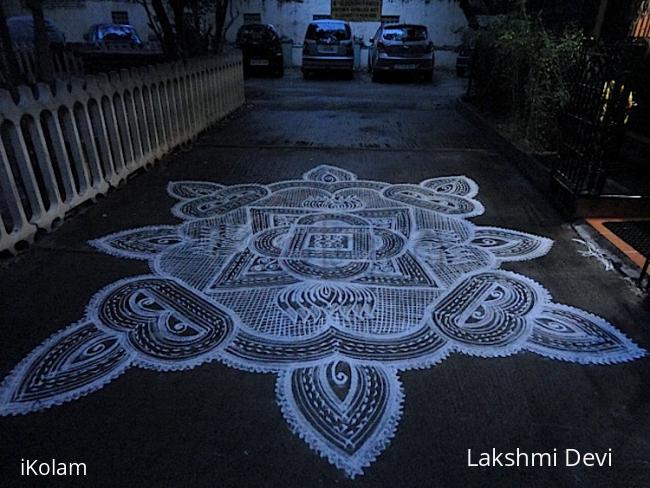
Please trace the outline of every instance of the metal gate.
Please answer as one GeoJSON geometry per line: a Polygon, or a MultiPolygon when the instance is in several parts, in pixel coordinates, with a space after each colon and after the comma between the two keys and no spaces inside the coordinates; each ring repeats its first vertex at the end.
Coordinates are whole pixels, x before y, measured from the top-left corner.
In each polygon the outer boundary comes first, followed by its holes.
{"type": "Polygon", "coordinates": [[[581,58],[571,77],[571,99],[561,120],[562,138],[560,146],[560,155],[553,169],[553,179],[575,197],[588,195],[595,196],[602,194],[603,187],[609,171],[615,166],[622,143],[626,124],[634,104],[632,75],[643,59],[642,48],[633,42],[612,44],[595,44],[586,46],[581,58]]]}

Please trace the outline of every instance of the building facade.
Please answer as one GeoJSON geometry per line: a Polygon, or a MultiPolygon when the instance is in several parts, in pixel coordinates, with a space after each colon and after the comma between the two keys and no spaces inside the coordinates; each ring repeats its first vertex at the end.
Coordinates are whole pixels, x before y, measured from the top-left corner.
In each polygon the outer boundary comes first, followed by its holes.
{"type": "MultiPolygon", "coordinates": [[[[226,40],[234,43],[238,28],[245,23],[261,22],[273,24],[278,30],[282,37],[292,44],[291,64],[300,65],[302,52],[301,48],[307,26],[313,20],[325,18],[340,18],[350,21],[353,33],[361,47],[360,62],[357,67],[364,65],[366,56],[364,46],[375,33],[382,22],[399,22],[425,24],[428,28],[431,38],[438,50],[438,65],[452,63],[455,56],[448,50],[460,45],[463,32],[467,27],[467,20],[457,1],[451,0],[231,0],[232,4],[226,17],[226,40]]],[[[133,0],[50,0],[45,3],[45,13],[65,34],[68,42],[83,42],[83,37],[91,25],[97,23],[128,23],[134,26],[144,40],[153,38],[145,9],[133,0]]],[[[7,15],[22,15],[30,13],[22,0],[4,0],[7,15]]],[[[212,15],[205,22],[213,23],[212,15]]]]}
{"type": "Polygon", "coordinates": [[[343,18],[351,21],[353,35],[361,38],[366,41],[373,36],[382,21],[400,22],[424,24],[428,27],[433,42],[438,46],[454,46],[459,44],[462,30],[467,26],[467,20],[457,1],[443,0],[306,0],[301,1],[283,0],[234,0],[231,16],[233,23],[227,34],[227,39],[233,39],[238,27],[244,23],[256,21],[273,24],[284,37],[291,39],[296,43],[301,43],[308,23],[315,19],[326,18],[343,18]]]}
{"type": "Polygon", "coordinates": [[[461,44],[463,33],[467,27],[467,20],[457,1],[449,0],[261,0],[234,0],[231,10],[225,21],[231,24],[226,33],[226,40],[234,41],[238,28],[245,23],[258,22],[273,24],[284,38],[293,42],[291,64],[299,66],[302,60],[302,44],[307,26],[311,21],[326,18],[337,18],[350,21],[353,34],[359,41],[360,50],[357,68],[364,68],[368,59],[365,47],[382,22],[398,22],[422,24],[427,26],[432,40],[436,46],[436,65],[452,67],[455,62],[455,54],[451,51],[461,44]]]}

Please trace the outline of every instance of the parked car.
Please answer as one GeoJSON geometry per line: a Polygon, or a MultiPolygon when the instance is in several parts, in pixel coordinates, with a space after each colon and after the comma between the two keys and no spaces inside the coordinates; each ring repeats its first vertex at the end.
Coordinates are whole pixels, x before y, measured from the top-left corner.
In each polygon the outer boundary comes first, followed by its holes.
{"type": "Polygon", "coordinates": [[[430,39],[426,26],[411,24],[387,24],[380,27],[374,37],[370,39],[368,58],[368,68],[372,75],[373,81],[377,80],[382,73],[402,71],[421,73],[427,81],[432,79],[435,61],[434,46],[430,39]]]}
{"type": "Polygon", "coordinates": [[[338,71],[346,74],[349,78],[353,78],[354,60],[352,32],[349,24],[345,21],[328,19],[311,22],[307,28],[304,42],[302,66],[303,75],[307,80],[314,72],[323,71],[338,71]]]}
{"type": "MultiPolygon", "coordinates": [[[[31,46],[34,42],[34,27],[33,18],[30,14],[25,16],[15,16],[7,18],[7,25],[10,37],[13,43],[21,45],[26,45],[31,46]]],[[[50,19],[46,18],[45,22],[48,38],[51,44],[62,46],[65,42],[65,35],[50,19]]]]}
{"type": "Polygon", "coordinates": [[[284,73],[284,61],[280,36],[274,27],[270,24],[245,24],[237,32],[236,44],[242,51],[244,67],[244,74],[247,76],[255,72],[269,72],[274,74],[279,77],[282,77],[284,73]]]}
{"type": "Polygon", "coordinates": [[[456,62],[456,73],[458,77],[464,77],[469,75],[471,67],[471,61],[473,54],[474,46],[471,44],[462,44],[459,49],[456,62]]]}
{"type": "Polygon", "coordinates": [[[92,25],[84,36],[86,42],[77,49],[83,61],[84,70],[88,73],[97,73],[156,64],[164,60],[164,55],[159,43],[144,42],[134,27],[128,24],[103,23],[92,25]]]}
{"type": "Polygon", "coordinates": [[[142,47],[144,43],[134,27],[127,24],[95,24],[90,27],[89,31],[85,34],[84,38],[87,42],[96,46],[125,47],[142,47]]]}

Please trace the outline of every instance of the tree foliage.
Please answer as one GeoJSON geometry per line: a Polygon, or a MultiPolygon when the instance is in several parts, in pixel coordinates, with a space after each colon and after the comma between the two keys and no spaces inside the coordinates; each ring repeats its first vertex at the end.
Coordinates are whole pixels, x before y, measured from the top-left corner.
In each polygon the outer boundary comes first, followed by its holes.
{"type": "Polygon", "coordinates": [[[469,21],[471,26],[477,15],[526,14],[540,19],[546,29],[559,34],[568,24],[582,29],[586,35],[598,34],[607,39],[623,39],[628,35],[630,24],[638,11],[640,5],[643,0],[458,0],[459,4],[469,21]],[[604,23],[604,28],[596,27],[600,22],[604,23]],[[599,20],[599,12],[603,14],[599,20]]]}
{"type": "Polygon", "coordinates": [[[505,17],[480,33],[477,43],[474,71],[475,89],[485,108],[502,116],[509,130],[536,149],[555,150],[560,136],[558,127],[559,117],[569,101],[569,75],[578,62],[585,38],[579,29],[569,27],[557,35],[546,29],[540,19],[522,13],[505,17]]]}
{"type": "Polygon", "coordinates": [[[168,59],[185,58],[209,52],[217,52],[221,47],[225,32],[238,13],[233,13],[231,0],[136,0],[147,12],[150,27],[158,38],[165,54],[168,59]],[[226,21],[230,14],[230,22],[226,21]]]}

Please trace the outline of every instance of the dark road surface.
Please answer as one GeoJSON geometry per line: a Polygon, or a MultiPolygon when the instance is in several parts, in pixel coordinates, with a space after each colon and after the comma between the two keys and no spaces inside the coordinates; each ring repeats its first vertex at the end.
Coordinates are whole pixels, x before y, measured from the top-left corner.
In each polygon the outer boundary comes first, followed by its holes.
{"type": "MultiPolygon", "coordinates": [[[[650,358],[611,366],[581,366],[524,353],[505,358],[487,359],[455,355],[432,369],[400,374],[407,400],[396,437],[363,476],[349,480],[289,430],[275,401],[273,375],[251,374],[214,363],[184,372],[162,373],[134,368],[99,391],[77,401],[30,415],[0,418],[0,486],[177,487],[501,487],[650,487],[650,358]],[[493,449],[538,452],[569,448],[588,452],[613,451],[612,468],[467,468],[467,448],[480,451],[493,449]],[[85,479],[19,478],[20,458],[86,462],[89,474],[85,479]]],[[[295,179],[317,164],[333,164],[357,173],[360,179],[414,183],[437,176],[466,174],[480,185],[479,199],[487,210],[472,222],[526,231],[556,240],[549,255],[536,260],[503,266],[542,283],[558,302],[573,305],[608,319],[644,349],[650,348],[650,302],[636,294],[615,272],[605,272],[600,262],[578,255],[577,235],[505,157],[494,150],[484,135],[455,111],[455,100],[463,91],[462,83],[447,74],[438,75],[433,84],[407,83],[372,84],[364,73],[352,81],[332,80],[303,81],[295,71],[281,79],[259,79],[247,81],[247,107],[202,137],[190,151],[177,153],[71,219],[31,249],[0,267],[1,378],[48,335],[81,318],[88,299],[101,288],[121,278],[148,273],[146,262],[115,258],[92,249],[85,241],[117,231],[145,225],[179,223],[169,210],[175,202],[165,192],[169,180],[206,180],[229,184],[295,179]]]]}

